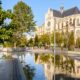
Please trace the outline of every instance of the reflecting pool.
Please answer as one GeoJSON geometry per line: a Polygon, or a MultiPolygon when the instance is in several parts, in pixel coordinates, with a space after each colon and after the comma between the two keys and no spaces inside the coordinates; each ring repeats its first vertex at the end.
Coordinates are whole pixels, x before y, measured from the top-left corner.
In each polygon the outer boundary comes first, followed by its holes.
{"type": "Polygon", "coordinates": [[[24,68],[24,72],[26,73],[28,79],[29,77],[29,80],[54,80],[54,74],[56,78],[56,80],[80,80],[80,56],[75,55],[74,57],[73,55],[67,56],[62,54],[58,55],[53,56],[55,55],[54,54],[46,53],[39,53],[41,54],[35,53],[35,54],[31,52],[18,52],[20,53],[16,52],[18,53],[13,53],[13,57],[15,57],[19,59],[24,68]],[[54,63],[54,56],[55,58],[55,64],[54,63]],[[54,69],[54,64],[55,66],[55,67],[54,69]],[[55,70],[55,75],[54,73],[55,70]]]}

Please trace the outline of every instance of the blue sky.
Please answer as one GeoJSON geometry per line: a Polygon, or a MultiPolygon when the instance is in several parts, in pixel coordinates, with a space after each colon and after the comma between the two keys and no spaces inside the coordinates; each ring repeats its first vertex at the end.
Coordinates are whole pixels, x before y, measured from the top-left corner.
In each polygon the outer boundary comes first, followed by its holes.
{"type": "MultiPolygon", "coordinates": [[[[45,13],[47,12],[48,8],[57,9],[59,10],[60,6],[63,5],[64,5],[64,9],[66,9],[76,6],[80,9],[80,0],[23,0],[24,2],[30,6],[31,6],[34,16],[34,20],[35,20],[37,25],[40,25],[44,23],[45,13]]],[[[2,4],[3,2],[2,6],[5,10],[10,9],[12,9],[15,4],[17,4],[18,1],[21,1],[19,0],[2,0],[2,4]]]]}

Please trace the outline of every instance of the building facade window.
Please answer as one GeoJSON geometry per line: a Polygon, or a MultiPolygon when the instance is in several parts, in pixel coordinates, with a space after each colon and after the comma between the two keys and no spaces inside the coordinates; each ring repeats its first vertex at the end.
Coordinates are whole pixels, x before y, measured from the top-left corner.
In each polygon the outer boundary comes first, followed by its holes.
{"type": "Polygon", "coordinates": [[[78,21],[80,21],[78,17],[77,22],[77,26],[80,26],[80,22],[78,21]]]}
{"type": "Polygon", "coordinates": [[[47,26],[50,26],[51,24],[50,20],[47,24],[47,26]]]}
{"type": "Polygon", "coordinates": [[[77,37],[80,37],[80,30],[77,30],[76,33],[77,37]]]}

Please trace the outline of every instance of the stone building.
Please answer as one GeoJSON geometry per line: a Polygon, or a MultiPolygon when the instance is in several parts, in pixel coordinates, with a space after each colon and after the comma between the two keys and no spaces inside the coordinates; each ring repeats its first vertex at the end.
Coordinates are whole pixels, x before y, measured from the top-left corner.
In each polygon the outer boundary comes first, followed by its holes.
{"type": "Polygon", "coordinates": [[[44,27],[44,25],[40,26],[36,26],[36,32],[35,33],[39,36],[43,35],[45,30],[44,27]]]}
{"type": "Polygon", "coordinates": [[[55,26],[55,31],[60,32],[64,32],[62,33],[69,32],[74,32],[74,35],[75,39],[79,37],[80,37],[80,10],[76,7],[71,8],[67,10],[64,10],[64,7],[61,7],[59,12],[59,10],[49,9],[48,10],[48,11],[45,16],[45,20],[44,31],[45,33],[49,33],[49,34],[53,32],[54,32],[54,28],[55,26]]]}
{"type": "Polygon", "coordinates": [[[68,33],[69,32],[74,32],[75,41],[78,37],[80,37],[79,33],[80,35],[80,10],[76,7],[71,8],[67,10],[64,10],[64,7],[60,7],[60,10],[56,10],[49,8],[47,13],[45,15],[45,22],[43,26],[42,27],[38,27],[37,29],[37,33],[38,35],[42,35],[46,33],[51,34],[53,31],[54,33],[54,28],[55,26],[55,31],[60,32],[66,33],[64,32],[68,33]]]}

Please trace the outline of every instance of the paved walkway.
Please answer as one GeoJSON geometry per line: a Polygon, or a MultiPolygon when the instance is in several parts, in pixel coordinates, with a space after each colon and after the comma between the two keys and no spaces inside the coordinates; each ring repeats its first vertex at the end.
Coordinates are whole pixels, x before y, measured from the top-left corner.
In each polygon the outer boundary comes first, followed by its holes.
{"type": "Polygon", "coordinates": [[[26,80],[24,75],[20,67],[20,65],[17,59],[12,59],[14,60],[0,60],[0,80],[26,80]]]}

